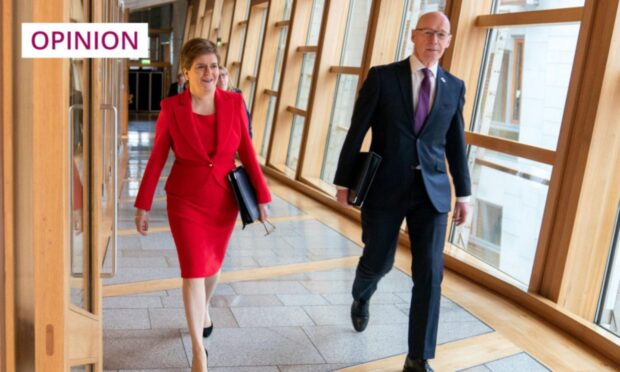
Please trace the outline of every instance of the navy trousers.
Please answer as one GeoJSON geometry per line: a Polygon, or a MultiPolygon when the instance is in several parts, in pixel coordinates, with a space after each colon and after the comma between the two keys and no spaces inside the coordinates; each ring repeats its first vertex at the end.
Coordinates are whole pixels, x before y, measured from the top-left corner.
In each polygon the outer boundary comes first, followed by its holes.
{"type": "Polygon", "coordinates": [[[406,218],[410,238],[413,261],[411,266],[413,285],[409,317],[408,346],[408,356],[413,359],[432,359],[435,354],[443,272],[443,250],[447,225],[447,213],[438,213],[433,206],[428,197],[419,171],[414,171],[414,180],[407,200],[403,200],[402,207],[394,209],[362,208],[362,222],[364,249],[357,267],[352,293],[355,300],[369,300],[377,288],[378,281],[392,269],[401,223],[406,218]]]}

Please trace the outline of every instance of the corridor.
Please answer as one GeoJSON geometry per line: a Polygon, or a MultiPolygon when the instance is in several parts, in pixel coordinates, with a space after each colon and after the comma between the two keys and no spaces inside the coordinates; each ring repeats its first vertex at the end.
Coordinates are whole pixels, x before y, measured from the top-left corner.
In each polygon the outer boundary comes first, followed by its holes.
{"type": "MultiPolygon", "coordinates": [[[[402,358],[397,363],[386,361],[388,370],[398,370],[406,352],[407,326],[411,284],[410,276],[395,268],[381,281],[377,294],[372,298],[370,326],[363,334],[355,332],[350,323],[351,287],[358,256],[361,252],[360,229],[354,224],[271,179],[270,185],[274,198],[271,209],[275,231],[267,236],[262,226],[254,224],[243,230],[237,225],[229,246],[222,270],[223,274],[211,304],[214,332],[205,343],[209,353],[209,366],[212,371],[300,372],[304,371],[363,370],[365,364],[396,356],[402,358]]],[[[164,186],[167,174],[175,158],[171,153],[159,183],[151,216],[151,232],[145,238],[135,232],[133,200],[148,158],[153,137],[154,121],[131,121],[126,143],[127,159],[126,178],[122,184],[119,211],[119,271],[115,277],[104,281],[104,369],[110,371],[189,371],[191,360],[191,344],[187,329],[178,278],[180,274],[173,241],[167,223],[164,186]]],[[[548,370],[534,358],[497,334],[494,329],[448,298],[443,296],[439,328],[439,357],[433,365],[436,370],[505,371],[543,371],[548,370]],[[466,358],[456,361],[449,357],[451,347],[467,349],[469,341],[498,344],[495,351],[486,350],[477,360],[466,358]]]]}

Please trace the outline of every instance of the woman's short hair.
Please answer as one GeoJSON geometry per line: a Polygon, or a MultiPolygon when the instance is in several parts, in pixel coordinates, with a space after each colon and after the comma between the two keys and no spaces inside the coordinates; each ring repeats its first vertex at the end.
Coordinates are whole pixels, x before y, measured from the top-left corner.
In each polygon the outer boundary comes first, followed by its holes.
{"type": "Polygon", "coordinates": [[[214,43],[202,38],[195,38],[186,42],[181,50],[180,61],[181,68],[186,70],[190,70],[193,63],[195,59],[205,54],[214,54],[216,57],[219,65],[220,59],[217,48],[214,43]]]}

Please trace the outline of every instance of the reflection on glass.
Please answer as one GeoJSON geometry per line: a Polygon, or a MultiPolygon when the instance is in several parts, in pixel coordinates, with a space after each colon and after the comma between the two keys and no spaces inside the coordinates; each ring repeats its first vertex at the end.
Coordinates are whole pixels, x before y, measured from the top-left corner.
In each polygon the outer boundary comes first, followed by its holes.
{"type": "Polygon", "coordinates": [[[268,148],[271,135],[271,131],[273,124],[274,116],[275,112],[275,108],[277,97],[271,96],[270,95],[269,100],[266,123],[263,140],[262,142],[260,154],[263,159],[266,159],[267,155],[268,148]]]}
{"type": "Polygon", "coordinates": [[[314,67],[315,59],[315,53],[304,53],[298,91],[296,102],[296,107],[300,109],[305,110],[307,107],[311,84],[314,67]]]}
{"type": "Polygon", "coordinates": [[[289,20],[290,18],[292,7],[292,0],[285,0],[285,5],[283,15],[283,20],[289,20]]]}
{"type": "Polygon", "coordinates": [[[401,60],[406,58],[412,54],[413,48],[413,44],[411,38],[411,33],[416,24],[419,17],[423,14],[433,11],[444,11],[447,0],[406,0],[405,12],[401,21],[401,29],[399,39],[399,45],[397,49],[396,59],[401,60]]]}
{"type": "Polygon", "coordinates": [[[252,81],[250,87],[250,92],[248,101],[247,106],[248,109],[251,109],[254,97],[255,90],[256,86],[256,82],[254,81],[252,81]]]}
{"type": "Polygon", "coordinates": [[[473,131],[479,133],[503,138],[547,149],[555,150],[561,125],[580,24],[564,24],[559,25],[505,28],[492,29],[489,38],[489,48],[484,60],[483,81],[481,87],[473,131]]]}
{"type": "Polygon", "coordinates": [[[261,22],[260,33],[258,37],[258,46],[256,50],[255,61],[253,73],[254,76],[257,76],[258,72],[258,68],[260,63],[260,57],[263,43],[267,17],[267,11],[265,8],[263,11],[262,9],[261,22]]]}
{"type": "Polygon", "coordinates": [[[318,41],[320,30],[323,12],[324,6],[324,0],[313,0],[313,4],[312,8],[310,21],[306,43],[306,45],[313,46],[318,45],[318,41]]]}
{"type": "MultiPolygon", "coordinates": [[[[69,63],[69,100],[68,104],[70,136],[70,169],[69,195],[70,211],[70,303],[85,310],[89,311],[91,307],[90,300],[90,268],[89,219],[88,211],[89,209],[88,174],[90,158],[88,136],[86,132],[88,125],[89,92],[90,82],[89,76],[90,64],[89,59],[71,59],[69,63]]],[[[88,22],[89,4],[81,1],[72,1],[69,11],[71,22],[88,22]]]]}
{"type": "Polygon", "coordinates": [[[272,83],[272,90],[278,91],[281,76],[283,60],[284,60],[284,53],[285,51],[288,28],[284,28],[280,31],[280,35],[278,44],[278,48],[276,56],[275,69],[273,78],[272,83]]]}
{"type": "Polygon", "coordinates": [[[327,144],[321,174],[321,179],[328,183],[332,183],[335,173],[340,152],[349,127],[355,101],[359,76],[355,75],[349,75],[339,74],[337,82],[336,93],[330,121],[327,144]]]}
{"type": "Polygon", "coordinates": [[[247,23],[246,23],[241,26],[242,29],[241,34],[240,47],[238,51],[237,61],[241,61],[242,59],[245,43],[247,35],[247,23]]]}
{"type": "Polygon", "coordinates": [[[616,219],[616,226],[608,261],[607,271],[605,277],[601,300],[596,319],[596,323],[613,333],[620,338],[620,208],[616,219]]]}
{"type": "Polygon", "coordinates": [[[473,165],[471,170],[472,184],[472,199],[469,203],[473,206],[472,217],[466,224],[455,228],[449,239],[453,244],[525,284],[529,282],[540,230],[552,167],[545,164],[472,146],[469,157],[469,163],[473,165]]]}
{"type": "Polygon", "coordinates": [[[340,65],[345,66],[361,66],[367,29],[369,21],[369,16],[372,0],[351,0],[349,7],[349,11],[341,57],[340,65]]]}
{"type": "Polygon", "coordinates": [[[542,10],[558,8],[566,8],[583,6],[585,0],[496,0],[494,5],[495,13],[505,13],[518,12],[542,10]]]}
{"type": "Polygon", "coordinates": [[[303,116],[295,115],[294,114],[291,132],[289,142],[289,146],[287,154],[286,165],[289,169],[295,172],[297,167],[300,150],[301,140],[303,132],[304,122],[305,121],[303,116]]]}

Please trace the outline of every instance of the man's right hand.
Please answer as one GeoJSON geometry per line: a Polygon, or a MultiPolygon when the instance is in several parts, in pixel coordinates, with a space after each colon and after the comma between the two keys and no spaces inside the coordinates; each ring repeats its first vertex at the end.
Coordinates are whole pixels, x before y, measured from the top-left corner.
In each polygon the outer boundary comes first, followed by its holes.
{"type": "Polygon", "coordinates": [[[351,206],[348,201],[348,195],[349,189],[338,189],[336,194],[336,198],[339,203],[340,204],[345,207],[349,207],[351,206]]]}
{"type": "Polygon", "coordinates": [[[137,231],[142,235],[146,236],[148,231],[149,219],[149,212],[142,209],[137,209],[136,212],[135,219],[135,223],[137,231]]]}

